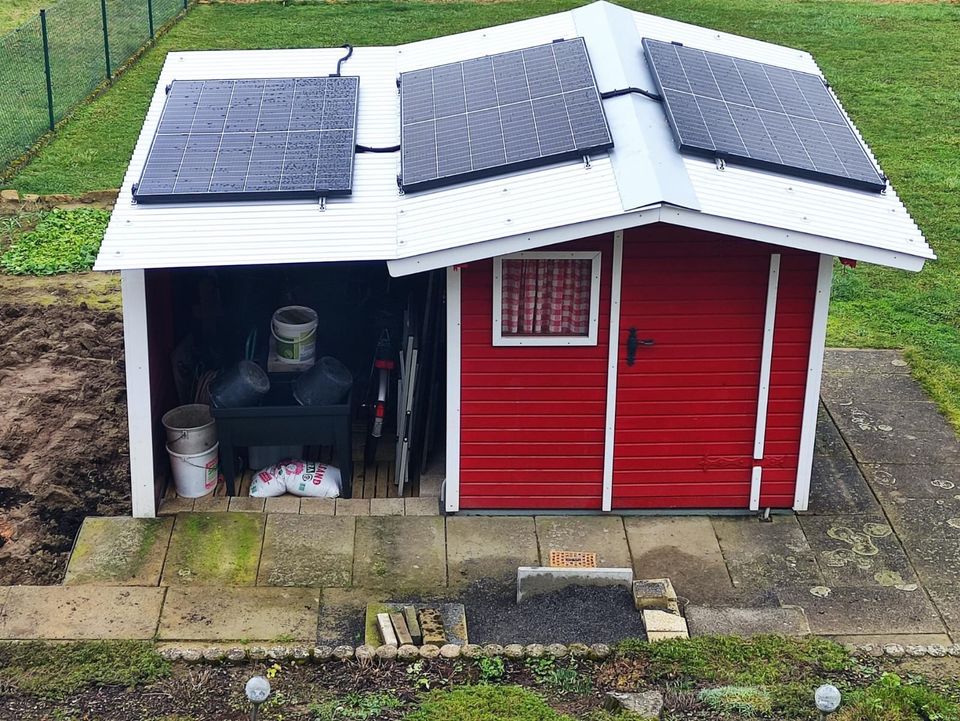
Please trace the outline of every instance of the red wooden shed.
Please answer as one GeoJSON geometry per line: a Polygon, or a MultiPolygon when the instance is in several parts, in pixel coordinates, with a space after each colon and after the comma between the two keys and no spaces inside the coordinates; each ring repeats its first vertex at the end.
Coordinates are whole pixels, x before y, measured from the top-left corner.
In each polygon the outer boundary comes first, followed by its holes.
{"type": "Polygon", "coordinates": [[[175,269],[279,264],[384,263],[393,277],[445,270],[446,458],[444,501],[447,512],[624,512],[657,509],[805,509],[809,495],[821,369],[832,274],[837,257],[917,271],[933,254],[889,183],[882,193],[678,150],[641,45],[644,39],[659,39],[778,68],[821,75],[810,54],[595,2],[569,12],[393,48],[357,48],[347,66],[359,78],[358,145],[392,147],[399,139],[398,73],[525,48],[563,38],[584,38],[614,145],[584,158],[514,169],[423,192],[397,193],[398,159],[382,153],[357,154],[353,195],[317,203],[289,201],[144,205],[130,202],[162,113],[166,85],[177,79],[298,76],[335,64],[339,49],[169,54],[96,266],[122,270],[135,515],[154,514],[157,419],[163,409],[154,379],[164,361],[155,348],[171,304],[155,291],[175,269]]]}

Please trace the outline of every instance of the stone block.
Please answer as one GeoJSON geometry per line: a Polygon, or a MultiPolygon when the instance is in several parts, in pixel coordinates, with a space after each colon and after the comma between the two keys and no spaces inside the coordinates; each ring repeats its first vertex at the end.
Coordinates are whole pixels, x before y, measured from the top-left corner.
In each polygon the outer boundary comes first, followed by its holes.
{"type": "Polygon", "coordinates": [[[410,516],[440,516],[439,498],[435,497],[410,497],[404,499],[405,503],[405,515],[410,516]]]}
{"type": "Polygon", "coordinates": [[[641,613],[648,640],[653,641],[671,638],[688,638],[688,631],[686,619],[669,612],[655,609],[644,609],[641,613]]]}
{"type": "Polygon", "coordinates": [[[636,610],[641,610],[648,608],[666,610],[675,613],[679,613],[676,593],[669,578],[659,578],[657,579],[648,579],[634,580],[632,586],[632,593],[636,610]]]}
{"type": "Polygon", "coordinates": [[[266,499],[262,498],[246,497],[242,496],[230,497],[228,508],[232,512],[263,513],[266,499]]]}
{"type": "Polygon", "coordinates": [[[370,516],[370,499],[350,499],[338,498],[336,501],[336,515],[345,516],[370,516]]]}
{"type": "Polygon", "coordinates": [[[302,498],[300,505],[300,515],[335,515],[336,503],[336,499],[330,498],[302,498]]]}
{"type": "Polygon", "coordinates": [[[619,586],[630,589],[633,579],[633,568],[564,568],[542,567],[519,567],[517,571],[517,603],[536,595],[560,590],[572,586],[597,586],[604,587],[619,586]]]}
{"type": "Polygon", "coordinates": [[[405,504],[403,498],[372,498],[370,501],[370,516],[401,516],[405,515],[405,504]]]}
{"type": "Polygon", "coordinates": [[[264,510],[267,513],[299,514],[300,504],[301,498],[291,495],[283,495],[265,499],[264,510]]]}
{"type": "Polygon", "coordinates": [[[439,609],[426,608],[418,611],[418,621],[422,635],[422,641],[423,645],[430,645],[441,646],[446,643],[446,636],[443,629],[443,622],[439,609]]]}
{"type": "Polygon", "coordinates": [[[794,636],[810,635],[810,627],[803,609],[795,606],[759,608],[715,607],[689,605],[684,609],[690,634],[696,636],[703,635],[748,636],[771,634],[794,636]]]}
{"type": "Polygon", "coordinates": [[[18,191],[14,189],[4,189],[0,191],[0,201],[8,203],[17,203],[20,201],[20,197],[18,191]]]}
{"type": "Polygon", "coordinates": [[[648,721],[661,718],[664,703],[662,694],[658,691],[647,691],[638,693],[616,692],[606,692],[603,705],[605,709],[613,713],[625,712],[630,715],[630,718],[639,721],[648,721]]]}

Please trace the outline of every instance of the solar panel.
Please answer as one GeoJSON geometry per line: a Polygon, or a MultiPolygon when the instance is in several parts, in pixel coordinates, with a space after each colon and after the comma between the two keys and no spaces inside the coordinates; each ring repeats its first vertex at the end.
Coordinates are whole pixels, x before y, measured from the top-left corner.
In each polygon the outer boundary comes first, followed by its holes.
{"type": "Polygon", "coordinates": [[[576,38],[401,74],[401,187],[406,191],[420,190],[585,155],[613,146],[583,38],[576,38]]]}
{"type": "Polygon", "coordinates": [[[680,150],[861,189],[880,191],[885,188],[885,180],[876,167],[822,79],[816,75],[700,50],[676,44],[643,38],[643,46],[658,89],[663,98],[668,121],[680,150]]]}
{"type": "Polygon", "coordinates": [[[134,199],[140,203],[161,203],[250,199],[313,198],[329,195],[342,195],[351,193],[359,77],[312,77],[294,78],[226,80],[176,80],[169,87],[164,109],[139,181],[134,188],[134,199]]]}

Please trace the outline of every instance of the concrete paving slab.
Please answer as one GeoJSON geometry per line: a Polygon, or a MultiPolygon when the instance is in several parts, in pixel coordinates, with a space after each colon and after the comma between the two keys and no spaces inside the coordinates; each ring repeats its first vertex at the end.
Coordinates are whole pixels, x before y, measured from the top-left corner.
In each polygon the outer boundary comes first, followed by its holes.
{"type": "Polygon", "coordinates": [[[928,402],[930,399],[919,385],[907,374],[874,374],[828,373],[823,376],[821,384],[821,396],[829,401],[843,404],[861,401],[928,402]]]}
{"type": "Polygon", "coordinates": [[[877,515],[882,513],[880,505],[856,462],[845,445],[842,450],[832,452],[828,455],[815,455],[813,461],[808,514],[866,514],[877,515]]]}
{"type": "Polygon", "coordinates": [[[241,496],[237,496],[229,498],[228,511],[233,512],[260,513],[264,513],[265,503],[266,499],[253,497],[241,496]]]}
{"type": "Polygon", "coordinates": [[[839,349],[831,348],[825,351],[824,374],[845,373],[851,373],[856,375],[869,374],[900,374],[909,376],[910,372],[909,367],[900,350],[853,349],[839,349]]]}
{"type": "Polygon", "coordinates": [[[910,498],[941,500],[945,501],[956,500],[960,492],[960,465],[931,463],[908,464],[880,464],[861,464],[864,474],[882,504],[887,505],[889,501],[910,498]]]}
{"type": "Polygon", "coordinates": [[[447,554],[449,582],[451,586],[464,584],[483,579],[488,579],[498,582],[510,583],[516,578],[517,568],[521,566],[535,566],[539,564],[535,520],[531,517],[493,516],[452,516],[447,521],[447,554]]]}
{"type": "Polygon", "coordinates": [[[352,577],[355,527],[356,518],[349,516],[338,516],[271,514],[267,519],[257,581],[259,586],[350,586],[352,577]]]}
{"type": "MultiPolygon", "coordinates": [[[[783,604],[800,606],[804,609],[812,631],[819,635],[849,635],[882,634],[896,628],[898,633],[909,634],[944,633],[945,629],[935,609],[922,590],[904,591],[893,588],[874,586],[868,588],[846,587],[829,587],[827,595],[814,595],[809,587],[793,587],[780,590],[777,595],[783,604]]],[[[814,588],[818,593],[823,594],[826,587],[814,588]]]]}
{"type": "Polygon", "coordinates": [[[444,518],[438,517],[387,516],[383,517],[362,517],[357,519],[353,579],[354,585],[372,588],[388,588],[399,592],[420,593],[446,586],[446,559],[444,518]]]}
{"type": "Polygon", "coordinates": [[[831,418],[822,401],[818,408],[818,416],[814,450],[814,455],[833,455],[837,453],[844,453],[849,455],[850,451],[832,418],[831,418]]]}
{"type": "Polygon", "coordinates": [[[87,517],[83,522],[68,563],[63,585],[82,584],[116,586],[122,585],[139,586],[155,586],[159,584],[165,556],[175,518],[87,517]]]}
{"type": "Polygon", "coordinates": [[[215,512],[226,512],[229,508],[229,498],[224,496],[217,496],[209,495],[195,500],[192,510],[196,512],[214,513],[215,512]]]}
{"type": "Polygon", "coordinates": [[[710,518],[705,516],[661,517],[636,516],[623,518],[632,558],[636,578],[669,577],[678,595],[697,603],[706,604],[727,600],[733,592],[733,586],[710,518]]]}
{"type": "Polygon", "coordinates": [[[823,580],[813,551],[810,547],[795,515],[773,515],[770,522],[762,522],[754,517],[730,517],[713,519],[713,525],[735,588],[745,590],[772,590],[791,583],[815,585],[822,584],[823,580]]]}
{"type": "Polygon", "coordinates": [[[256,579],[266,517],[262,514],[246,513],[185,513],[177,515],[161,580],[161,585],[172,586],[196,585],[201,586],[254,586],[256,579]]]}
{"type": "Polygon", "coordinates": [[[922,463],[939,462],[960,463],[960,442],[933,402],[898,403],[894,402],[862,401],[858,400],[848,405],[826,401],[831,414],[859,463],[922,463]]]}
{"type": "Polygon", "coordinates": [[[264,508],[264,512],[268,513],[299,514],[301,498],[291,495],[283,495],[265,499],[264,508]]]}
{"type": "Polygon", "coordinates": [[[593,552],[597,554],[597,563],[599,567],[630,567],[632,564],[622,518],[614,516],[537,516],[535,520],[540,556],[540,565],[548,565],[550,550],[559,550],[593,552]]]}
{"type": "Polygon", "coordinates": [[[684,610],[691,636],[706,635],[740,636],[745,637],[768,634],[775,634],[793,636],[810,635],[810,627],[803,609],[796,606],[758,608],[710,607],[690,604],[684,610]]]}
{"type": "Polygon", "coordinates": [[[435,516],[440,514],[439,497],[431,497],[422,496],[418,497],[404,498],[405,514],[409,516],[435,516]]]}
{"type": "Polygon", "coordinates": [[[330,498],[301,498],[300,515],[335,515],[336,499],[330,498]]]}
{"type": "Polygon", "coordinates": [[[918,579],[893,530],[884,516],[805,516],[800,518],[800,523],[809,544],[815,553],[826,586],[871,586],[875,584],[883,586],[900,587],[918,583],[918,579]]]}
{"type": "Polygon", "coordinates": [[[349,516],[370,516],[370,499],[350,498],[351,499],[339,498],[336,501],[336,515],[349,516]]]}
{"type": "Polygon", "coordinates": [[[942,537],[960,539],[960,497],[946,500],[912,499],[903,498],[893,499],[886,506],[886,511],[900,538],[909,539],[924,537],[942,537]]]}
{"type": "Polygon", "coordinates": [[[939,611],[948,630],[956,639],[960,640],[960,594],[956,585],[950,584],[933,583],[924,587],[939,611]]]}
{"type": "Polygon", "coordinates": [[[320,598],[320,591],[316,589],[259,587],[255,588],[222,587],[214,588],[198,588],[170,588],[163,607],[158,634],[159,640],[214,641],[290,641],[313,642],[316,635],[320,598]]]}
{"type": "Polygon", "coordinates": [[[161,499],[158,511],[158,515],[163,516],[174,516],[179,513],[184,512],[189,512],[194,510],[195,503],[195,499],[178,497],[166,498],[161,499]]]}
{"type": "Polygon", "coordinates": [[[317,636],[318,643],[334,646],[344,644],[356,646],[364,642],[364,623],[365,611],[369,603],[382,602],[389,600],[390,591],[362,588],[331,588],[323,590],[317,636]]]}
{"type": "Polygon", "coordinates": [[[401,516],[405,515],[405,506],[403,498],[370,498],[370,515],[377,516],[401,516]]]}
{"type": "Polygon", "coordinates": [[[43,639],[47,640],[150,639],[154,637],[166,589],[150,587],[58,586],[36,587],[19,586],[10,588],[0,619],[0,638],[7,640],[43,639]]]}
{"type": "Polygon", "coordinates": [[[960,538],[933,537],[922,538],[903,538],[904,548],[923,584],[933,586],[951,586],[956,589],[960,588],[960,538]]]}

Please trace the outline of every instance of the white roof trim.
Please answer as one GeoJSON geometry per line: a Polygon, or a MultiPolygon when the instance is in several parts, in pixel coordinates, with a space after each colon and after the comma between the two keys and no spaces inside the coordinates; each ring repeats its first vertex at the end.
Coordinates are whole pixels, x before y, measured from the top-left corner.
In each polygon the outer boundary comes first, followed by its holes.
{"type": "MultiPolygon", "coordinates": [[[[666,222],[912,270],[935,256],[892,188],[880,195],[728,164],[722,173],[713,163],[678,154],[660,106],[647,98],[626,95],[603,101],[616,146],[609,152],[592,158],[589,169],[579,162],[566,162],[404,196],[397,191],[398,154],[357,154],[353,196],[328,199],[325,212],[309,201],[132,205],[131,185],[138,180],[165,101],[164,87],[174,79],[304,76],[329,73],[342,53],[340,48],[296,50],[180,52],[168,54],[95,266],[99,270],[367,260],[387,261],[391,272],[398,275],[653,222],[666,222]]],[[[809,53],[627,10],[604,1],[574,10],[495,27],[393,47],[357,48],[343,71],[360,77],[358,142],[374,147],[397,144],[399,107],[396,80],[398,72],[578,36],[585,37],[600,89],[651,85],[640,43],[643,36],[676,41],[753,60],[820,73],[809,53]]]]}

